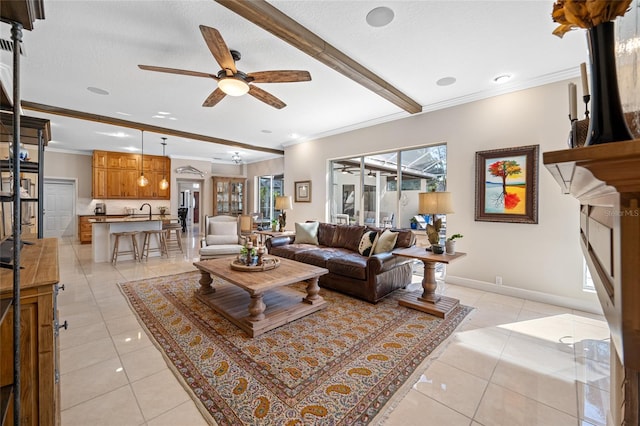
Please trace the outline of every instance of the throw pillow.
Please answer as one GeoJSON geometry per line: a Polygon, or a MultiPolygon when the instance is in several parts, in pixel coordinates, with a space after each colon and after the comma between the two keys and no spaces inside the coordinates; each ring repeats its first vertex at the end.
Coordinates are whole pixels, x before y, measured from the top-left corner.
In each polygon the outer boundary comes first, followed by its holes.
{"type": "Polygon", "coordinates": [[[237,235],[206,235],[206,241],[207,245],[215,245],[234,244],[238,244],[238,240],[239,240],[237,235]]]}
{"type": "Polygon", "coordinates": [[[364,233],[361,239],[359,244],[358,251],[361,255],[368,257],[372,255],[378,239],[378,233],[375,231],[369,231],[364,233]]]}
{"type": "Polygon", "coordinates": [[[303,243],[317,245],[319,244],[317,235],[318,233],[319,222],[308,222],[306,223],[295,223],[295,239],[294,244],[301,244],[303,243]]]}
{"type": "Polygon", "coordinates": [[[211,222],[210,225],[211,230],[210,235],[233,235],[238,236],[238,222],[211,222]]]}
{"type": "Polygon", "coordinates": [[[385,230],[378,238],[378,240],[374,249],[374,254],[390,252],[395,246],[398,234],[397,232],[393,232],[389,230],[385,230]]]}

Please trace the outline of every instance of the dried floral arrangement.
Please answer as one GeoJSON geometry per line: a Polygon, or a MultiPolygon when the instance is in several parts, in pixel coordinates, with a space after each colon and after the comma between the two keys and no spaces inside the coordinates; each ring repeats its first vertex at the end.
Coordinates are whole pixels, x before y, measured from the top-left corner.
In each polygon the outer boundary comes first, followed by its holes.
{"type": "Polygon", "coordinates": [[[552,33],[560,38],[567,32],[576,27],[585,28],[591,28],[605,22],[611,21],[619,16],[623,16],[628,10],[632,0],[559,0],[554,3],[552,14],[553,21],[560,24],[552,33]]]}

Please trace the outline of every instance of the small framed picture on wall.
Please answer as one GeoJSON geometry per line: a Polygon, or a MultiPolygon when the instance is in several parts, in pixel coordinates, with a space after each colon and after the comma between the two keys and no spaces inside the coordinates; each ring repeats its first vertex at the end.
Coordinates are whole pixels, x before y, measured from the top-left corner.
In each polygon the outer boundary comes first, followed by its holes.
{"type": "Polygon", "coordinates": [[[295,202],[311,202],[311,181],[295,181],[295,202]]]}

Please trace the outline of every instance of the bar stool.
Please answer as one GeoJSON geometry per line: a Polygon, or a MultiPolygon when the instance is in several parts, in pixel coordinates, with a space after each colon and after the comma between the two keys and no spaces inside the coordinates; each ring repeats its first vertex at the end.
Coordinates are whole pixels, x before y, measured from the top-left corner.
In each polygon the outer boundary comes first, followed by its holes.
{"type": "Polygon", "coordinates": [[[130,231],[126,232],[115,232],[110,235],[115,237],[113,248],[111,263],[117,264],[118,255],[131,254],[133,255],[134,260],[140,260],[140,253],[138,247],[136,236],[138,235],[139,231],[130,231]],[[128,237],[129,235],[131,238],[131,243],[132,247],[131,250],[119,250],[119,243],[120,237],[128,237]]]}
{"type": "Polygon", "coordinates": [[[168,256],[166,241],[166,230],[143,230],[144,237],[143,246],[141,254],[141,260],[146,257],[147,262],[148,260],[150,250],[152,252],[159,251],[161,257],[163,254],[168,256]],[[152,234],[156,236],[157,246],[156,248],[150,248],[150,243],[152,234]]]}
{"type": "Polygon", "coordinates": [[[184,253],[183,248],[181,237],[182,233],[181,231],[182,227],[180,223],[167,223],[163,224],[163,228],[166,232],[166,243],[167,251],[176,250],[180,250],[180,252],[184,253]],[[171,239],[172,231],[175,232],[175,239],[171,239]]]}

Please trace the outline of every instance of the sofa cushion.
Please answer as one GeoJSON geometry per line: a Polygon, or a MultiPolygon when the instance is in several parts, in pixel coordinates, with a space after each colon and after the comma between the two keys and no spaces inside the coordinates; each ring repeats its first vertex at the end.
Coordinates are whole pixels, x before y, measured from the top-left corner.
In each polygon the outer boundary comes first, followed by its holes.
{"type": "Polygon", "coordinates": [[[319,222],[309,222],[305,223],[295,223],[295,239],[294,244],[311,244],[318,245],[318,232],[319,222]]]}
{"type": "Polygon", "coordinates": [[[294,260],[297,253],[309,250],[317,250],[318,246],[307,244],[285,244],[287,245],[271,246],[269,249],[269,254],[289,259],[294,260]]]}
{"type": "Polygon", "coordinates": [[[343,255],[344,250],[327,247],[323,247],[322,249],[312,250],[306,250],[295,253],[294,260],[296,261],[321,267],[326,267],[327,260],[334,258],[334,257],[343,255]]]}
{"type": "Polygon", "coordinates": [[[366,231],[363,235],[360,241],[358,249],[359,254],[367,257],[373,254],[374,249],[377,242],[378,237],[378,233],[375,231],[366,231]]]}
{"type": "Polygon", "coordinates": [[[341,225],[336,227],[333,240],[331,246],[339,248],[346,248],[357,253],[360,240],[365,230],[365,226],[353,225],[341,225]]]}
{"type": "Polygon", "coordinates": [[[208,234],[213,235],[238,235],[238,226],[237,222],[215,222],[211,221],[208,234]]]}
{"type": "Polygon", "coordinates": [[[226,235],[222,234],[223,235],[206,235],[206,244],[209,245],[232,244],[238,244],[238,236],[234,234],[230,235],[226,235]]]}
{"type": "Polygon", "coordinates": [[[385,230],[382,234],[379,235],[378,240],[374,249],[374,254],[384,253],[389,252],[394,248],[397,240],[398,234],[397,232],[393,232],[389,230],[385,230]]]}
{"type": "Polygon", "coordinates": [[[238,244],[221,244],[217,245],[210,245],[206,247],[201,248],[199,252],[200,256],[209,257],[215,257],[230,256],[239,254],[243,246],[238,244]]]}
{"type": "Polygon", "coordinates": [[[320,223],[318,230],[318,241],[320,245],[325,246],[332,246],[336,225],[327,223],[320,223]]]}
{"type": "Polygon", "coordinates": [[[366,280],[366,274],[367,258],[356,253],[342,253],[341,255],[330,259],[326,262],[326,267],[331,273],[348,277],[361,280],[366,280]]]}

